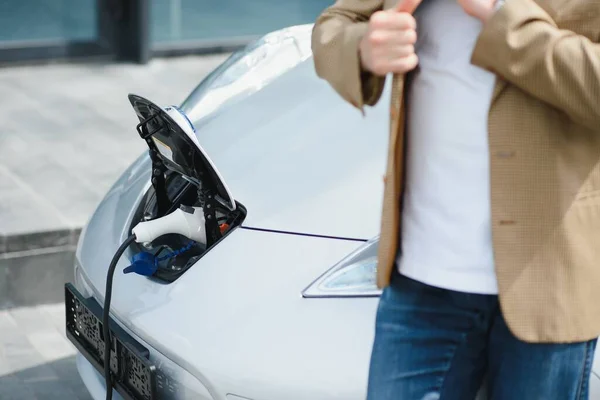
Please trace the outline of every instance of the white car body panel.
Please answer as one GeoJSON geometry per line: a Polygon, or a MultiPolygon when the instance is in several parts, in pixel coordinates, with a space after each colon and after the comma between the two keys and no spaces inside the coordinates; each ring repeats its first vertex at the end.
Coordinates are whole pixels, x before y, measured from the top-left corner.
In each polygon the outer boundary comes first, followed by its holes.
{"type": "Polygon", "coordinates": [[[342,101],[326,82],[317,78],[310,58],[247,99],[227,108],[226,112],[204,122],[197,129],[198,140],[216,165],[235,198],[249,209],[244,225],[269,229],[350,238],[368,239],[378,234],[388,135],[388,108],[384,99],[376,108],[370,109],[366,117],[350,105],[342,101]]]}
{"type": "MultiPolygon", "coordinates": [[[[135,274],[122,275],[132,253],[126,252],[119,263],[115,274],[111,312],[118,324],[150,350],[151,358],[174,390],[161,390],[162,399],[237,400],[361,400],[365,398],[370,352],[373,338],[377,298],[304,299],[300,292],[362,242],[338,238],[368,239],[378,234],[384,168],[387,151],[389,86],[378,106],[367,110],[367,117],[341,100],[325,82],[317,78],[311,58],[244,100],[205,120],[197,128],[198,140],[210,156],[234,195],[249,211],[243,225],[234,231],[177,280],[167,285],[135,274]],[[334,237],[339,239],[249,230],[253,228],[334,237]]],[[[150,162],[144,154],[123,174],[103,200],[82,233],[77,252],[76,288],[102,302],[107,267],[116,248],[126,238],[133,211],[149,186],[150,162]]],[[[81,355],[77,362],[80,374],[95,400],[105,398],[104,379],[81,355]]],[[[600,380],[593,374],[590,399],[600,399],[600,380]]],[[[593,370],[600,374],[600,359],[596,357],[593,370]]]]}
{"type": "MultiPolygon", "coordinates": [[[[329,267],[358,246],[357,242],[261,232],[239,229],[230,235],[227,242],[209,252],[200,262],[171,285],[155,284],[142,276],[116,275],[113,290],[113,316],[140,339],[193,375],[214,393],[235,393],[254,399],[328,399],[351,400],[364,398],[364,394],[377,299],[303,299],[300,292],[329,267]]],[[[98,272],[86,277],[96,288],[104,278],[102,268],[96,268],[98,272]]],[[[118,268],[127,266],[124,261],[118,268]]]]}

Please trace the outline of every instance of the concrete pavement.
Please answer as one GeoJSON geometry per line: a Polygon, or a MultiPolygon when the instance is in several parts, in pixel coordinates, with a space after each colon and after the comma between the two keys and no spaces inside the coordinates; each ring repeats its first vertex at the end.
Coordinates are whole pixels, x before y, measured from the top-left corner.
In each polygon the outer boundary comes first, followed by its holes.
{"type": "Polygon", "coordinates": [[[0,312],[0,400],[54,400],[61,399],[88,400],[92,398],[83,385],[75,367],[75,349],[65,337],[64,328],[65,312],[62,304],[7,309],[0,312]]]}
{"type": "Polygon", "coordinates": [[[146,148],[135,130],[137,119],[127,99],[127,93],[135,93],[149,98],[160,104],[179,104],[210,71],[225,59],[226,55],[215,55],[153,60],[149,65],[121,64],[57,64],[8,68],[0,70],[0,254],[31,249],[74,244],[79,230],[107,190],[121,172],[146,148]]]}

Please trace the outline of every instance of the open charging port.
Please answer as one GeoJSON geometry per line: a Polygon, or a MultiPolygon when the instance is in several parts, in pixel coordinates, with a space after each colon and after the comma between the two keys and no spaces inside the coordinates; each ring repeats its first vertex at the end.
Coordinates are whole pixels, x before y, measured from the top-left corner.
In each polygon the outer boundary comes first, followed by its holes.
{"type": "Polygon", "coordinates": [[[144,251],[152,254],[158,261],[158,267],[153,276],[161,281],[172,282],[178,278],[212,248],[243,222],[246,215],[246,208],[234,199],[216,168],[196,138],[194,127],[184,114],[175,107],[161,108],[140,96],[130,95],[129,99],[140,121],[137,128],[141,138],[147,143],[152,164],[152,185],[143,198],[132,219],[130,229],[140,223],[162,217],[178,209],[193,211],[193,207],[201,208],[204,215],[206,238],[206,243],[191,240],[180,234],[165,234],[148,243],[132,244],[133,251],[144,251]],[[177,255],[182,248],[186,250],[177,255]]]}

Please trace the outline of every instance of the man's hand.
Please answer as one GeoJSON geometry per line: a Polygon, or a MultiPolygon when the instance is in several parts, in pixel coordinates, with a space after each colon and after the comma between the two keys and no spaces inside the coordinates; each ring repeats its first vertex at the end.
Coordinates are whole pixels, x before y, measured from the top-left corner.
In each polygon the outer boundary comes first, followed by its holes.
{"type": "Polygon", "coordinates": [[[467,14],[476,18],[485,23],[491,16],[494,12],[495,0],[456,0],[467,14]]]}
{"type": "Polygon", "coordinates": [[[369,20],[368,31],[362,39],[359,45],[360,56],[362,67],[376,75],[383,76],[389,73],[405,73],[415,68],[418,64],[418,60],[414,46],[417,38],[416,31],[416,22],[412,14],[422,0],[400,0],[395,8],[374,13],[369,20]]]}

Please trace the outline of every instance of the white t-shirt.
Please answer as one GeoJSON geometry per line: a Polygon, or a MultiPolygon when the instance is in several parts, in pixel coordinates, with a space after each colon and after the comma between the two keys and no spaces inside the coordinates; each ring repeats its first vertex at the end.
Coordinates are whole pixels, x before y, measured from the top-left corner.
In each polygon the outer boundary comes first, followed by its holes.
{"type": "Polygon", "coordinates": [[[455,0],[425,0],[415,13],[418,37],[416,47],[420,65],[416,70],[407,94],[407,163],[398,266],[403,275],[433,286],[470,293],[497,294],[491,235],[490,180],[487,120],[495,79],[495,75],[469,63],[481,26],[480,21],[466,14],[455,0]]]}

